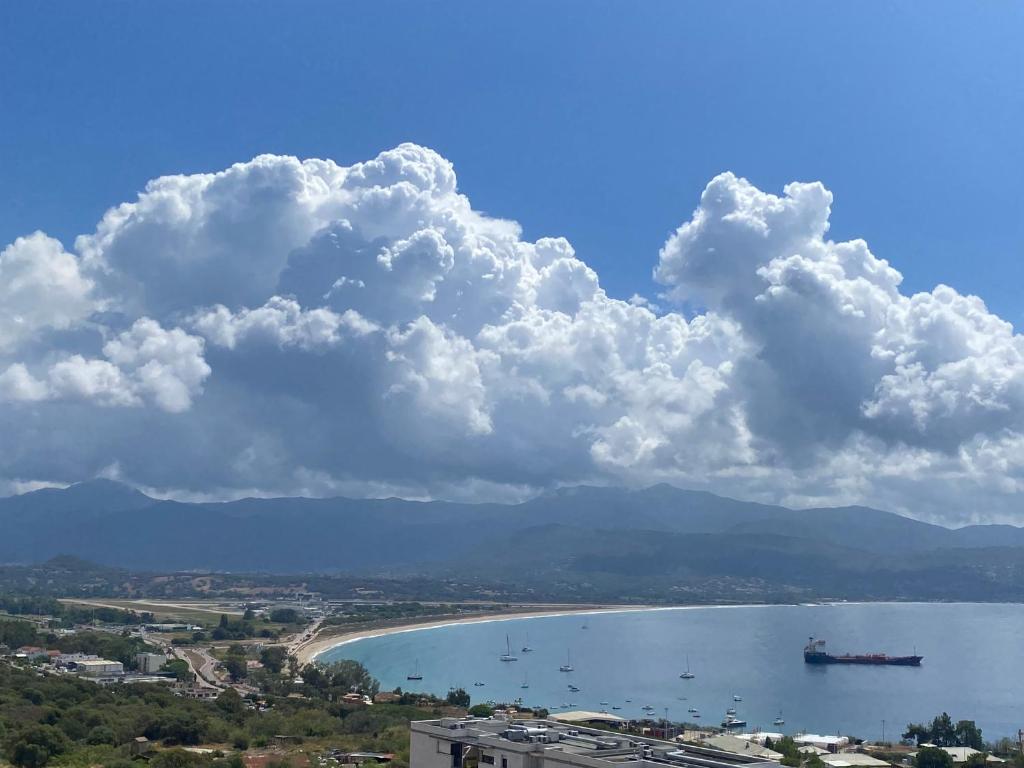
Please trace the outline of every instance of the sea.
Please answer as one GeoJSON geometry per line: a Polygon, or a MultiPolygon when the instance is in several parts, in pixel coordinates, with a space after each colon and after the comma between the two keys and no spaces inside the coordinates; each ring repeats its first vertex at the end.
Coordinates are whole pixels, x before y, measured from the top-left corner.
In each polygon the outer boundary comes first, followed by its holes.
{"type": "Polygon", "coordinates": [[[907,723],[929,721],[938,713],[976,721],[987,740],[1015,736],[1024,723],[1024,604],[894,603],[843,603],[790,606],[694,607],[538,617],[455,624],[357,640],[327,650],[317,660],[353,659],[363,663],[386,691],[397,687],[444,696],[453,687],[467,690],[475,703],[516,701],[556,712],[572,710],[604,711],[627,718],[640,718],[646,705],[655,717],[718,726],[730,707],[754,730],[847,735],[873,740],[898,740],[907,723]],[[921,667],[806,665],[801,654],[810,636],[826,640],[828,652],[919,654],[924,657],[921,667]],[[517,661],[500,661],[508,647],[517,661]],[[422,675],[422,681],[406,680],[415,671],[422,675]],[[694,679],[679,677],[689,667],[694,679]],[[558,670],[571,662],[572,673],[558,670]]]}

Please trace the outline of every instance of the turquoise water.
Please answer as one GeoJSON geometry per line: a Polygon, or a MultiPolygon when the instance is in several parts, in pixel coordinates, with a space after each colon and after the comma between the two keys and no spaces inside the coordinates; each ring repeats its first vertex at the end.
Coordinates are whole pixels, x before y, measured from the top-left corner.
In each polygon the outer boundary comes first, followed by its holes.
{"type": "Polygon", "coordinates": [[[544,706],[556,713],[566,703],[573,709],[606,710],[627,717],[639,717],[645,704],[676,721],[692,721],[688,707],[698,708],[703,724],[718,725],[730,705],[752,726],[771,731],[833,733],[878,740],[885,720],[885,738],[898,738],[907,722],[927,720],[945,710],[955,719],[975,719],[988,739],[1014,735],[1024,724],[1021,690],[1024,683],[1024,604],[844,604],[840,605],[697,608],[535,618],[447,626],[356,641],[324,652],[319,660],[354,659],[364,663],[386,690],[398,687],[443,695],[452,687],[466,688],[475,702],[523,700],[526,705],[544,706]],[[809,635],[826,639],[832,653],[882,651],[899,656],[919,652],[925,657],[921,668],[804,665],[801,651],[809,635]],[[502,663],[507,634],[518,661],[502,663]],[[570,651],[575,672],[558,672],[570,651]],[[417,666],[424,680],[412,683],[405,678],[417,666]],[[687,659],[696,679],[680,680],[687,659]],[[780,728],[771,724],[781,711],[787,724],[780,728]],[[534,652],[520,652],[527,639],[534,652]],[[569,683],[581,689],[570,693],[569,683]]]}

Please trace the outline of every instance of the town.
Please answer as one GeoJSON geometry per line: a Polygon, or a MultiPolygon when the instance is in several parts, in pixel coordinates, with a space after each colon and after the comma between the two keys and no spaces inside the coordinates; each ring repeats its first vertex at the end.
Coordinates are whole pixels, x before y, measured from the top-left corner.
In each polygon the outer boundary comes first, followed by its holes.
{"type": "Polygon", "coordinates": [[[943,714],[930,725],[909,725],[891,741],[867,741],[854,736],[707,727],[648,714],[636,720],[605,711],[531,709],[520,702],[473,702],[464,689],[451,690],[444,697],[402,689],[384,691],[361,664],[349,661],[318,663],[310,650],[355,629],[386,631],[438,618],[491,618],[525,608],[494,605],[328,601],[304,594],[269,600],[137,601],[48,600],[6,597],[0,621],[0,731],[5,759],[19,768],[66,765],[114,765],[141,760],[156,766],[325,766],[385,763],[401,768],[479,768],[482,764],[515,768],[600,768],[610,763],[716,768],[764,764],[824,768],[948,768],[1009,762],[1024,766],[1019,742],[1004,739],[988,744],[971,721],[953,721],[943,714]]]}

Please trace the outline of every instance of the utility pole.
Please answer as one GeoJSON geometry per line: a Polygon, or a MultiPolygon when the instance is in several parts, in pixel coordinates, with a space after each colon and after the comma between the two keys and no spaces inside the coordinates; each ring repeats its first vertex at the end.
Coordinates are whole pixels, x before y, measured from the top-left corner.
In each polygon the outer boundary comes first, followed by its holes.
{"type": "Polygon", "coordinates": [[[882,729],[882,734],[881,741],[884,745],[885,741],[885,719],[882,719],[881,723],[882,729]]]}

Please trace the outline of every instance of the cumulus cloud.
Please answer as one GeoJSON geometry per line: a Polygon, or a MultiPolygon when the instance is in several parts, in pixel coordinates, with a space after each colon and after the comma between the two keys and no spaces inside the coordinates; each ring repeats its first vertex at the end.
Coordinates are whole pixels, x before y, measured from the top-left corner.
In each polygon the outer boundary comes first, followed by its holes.
{"type": "Polygon", "coordinates": [[[78,259],[65,251],[60,242],[39,232],[19,238],[0,252],[0,353],[7,351],[47,330],[66,330],[82,321],[99,307],[93,295],[94,282],[84,274],[78,259]]]}
{"type": "Polygon", "coordinates": [[[837,242],[828,239],[832,195],[821,183],[792,183],[776,196],[726,172],[709,182],[694,212],[664,244],[653,272],[664,299],[660,307],[637,295],[626,301],[608,296],[598,276],[562,237],[525,241],[516,222],[479,213],[459,190],[452,164],[427,148],[406,144],[352,167],[267,154],[217,173],[157,178],[133,201],[112,208],[72,252],[39,232],[0,251],[0,417],[17,450],[0,445],[0,478],[72,481],[115,465],[126,481],[194,496],[309,492],[508,499],[567,483],[668,481],[750,498],[801,504],[867,502],[927,517],[1011,516],[1024,473],[1024,347],[1010,324],[989,312],[982,301],[944,286],[911,297],[900,292],[901,274],[860,240],[837,242]],[[69,448],[31,439],[49,418],[69,439],[69,448]]]}

